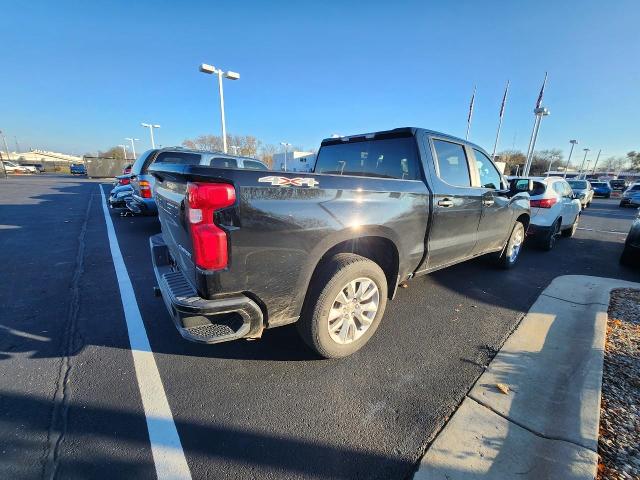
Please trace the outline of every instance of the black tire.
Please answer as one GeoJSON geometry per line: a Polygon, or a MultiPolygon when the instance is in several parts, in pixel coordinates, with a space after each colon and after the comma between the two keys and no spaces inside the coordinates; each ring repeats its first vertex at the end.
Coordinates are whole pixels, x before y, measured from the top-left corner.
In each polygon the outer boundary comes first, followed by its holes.
{"type": "Polygon", "coordinates": [[[517,263],[525,238],[525,229],[523,223],[519,221],[516,221],[506,245],[498,258],[498,264],[501,268],[508,269],[512,268],[517,263]],[[521,235],[521,242],[515,256],[510,255],[508,254],[512,249],[514,243],[518,237],[518,235],[521,235]]]}
{"type": "Polygon", "coordinates": [[[626,245],[625,246],[619,260],[620,264],[627,266],[634,266],[638,261],[638,256],[637,252],[635,252],[633,248],[626,245]]]}
{"type": "Polygon", "coordinates": [[[541,244],[541,248],[546,251],[550,251],[554,248],[557,238],[560,232],[561,221],[559,218],[551,227],[548,234],[542,239],[541,244]]]}
{"type": "Polygon", "coordinates": [[[589,201],[586,205],[586,206],[588,209],[591,205],[591,201],[589,201]]]}
{"type": "Polygon", "coordinates": [[[302,338],[312,349],[324,358],[341,358],[352,354],[366,344],[376,331],[386,308],[388,290],[386,276],[378,264],[364,257],[353,254],[343,253],[336,255],[326,262],[310,284],[309,291],[298,325],[298,330],[302,338]],[[341,344],[333,340],[329,333],[329,313],[336,298],[348,283],[359,278],[371,279],[378,289],[379,298],[377,311],[369,327],[364,331],[360,337],[347,344],[341,344]]]}
{"type": "Polygon", "coordinates": [[[566,238],[568,238],[573,237],[575,233],[577,230],[579,219],[579,215],[577,215],[575,220],[571,227],[562,231],[562,236],[566,238]]]}

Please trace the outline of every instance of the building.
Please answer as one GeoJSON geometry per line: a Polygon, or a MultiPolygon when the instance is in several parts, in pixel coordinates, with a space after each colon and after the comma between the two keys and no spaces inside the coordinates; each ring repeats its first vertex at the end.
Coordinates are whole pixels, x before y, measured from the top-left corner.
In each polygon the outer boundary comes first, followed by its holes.
{"type": "MultiPolygon", "coordinates": [[[[29,165],[44,164],[45,162],[49,162],[64,165],[72,163],[83,163],[82,157],[75,156],[62,153],[38,150],[32,150],[28,152],[9,152],[9,160],[16,162],[20,164],[29,165]]],[[[7,154],[1,151],[3,159],[6,159],[7,154]]]]}
{"type": "MultiPolygon", "coordinates": [[[[310,172],[314,169],[316,155],[312,152],[296,151],[292,151],[290,152],[286,152],[286,171],[301,172],[310,172]]],[[[275,153],[272,160],[273,170],[285,171],[285,152],[275,153]]]]}

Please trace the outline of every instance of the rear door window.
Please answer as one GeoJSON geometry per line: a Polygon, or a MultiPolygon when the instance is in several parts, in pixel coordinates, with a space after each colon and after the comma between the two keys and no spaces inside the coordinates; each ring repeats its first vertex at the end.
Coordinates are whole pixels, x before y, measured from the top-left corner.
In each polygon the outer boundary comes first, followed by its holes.
{"type": "Polygon", "coordinates": [[[195,153],[179,152],[163,152],[158,155],[154,163],[167,163],[185,165],[199,165],[201,156],[195,153]]]}
{"type": "Polygon", "coordinates": [[[414,137],[399,137],[375,139],[354,139],[348,142],[333,143],[322,146],[318,154],[314,173],[376,177],[397,179],[414,180],[420,177],[417,164],[417,151],[414,137]]]}
{"type": "Polygon", "coordinates": [[[210,166],[214,167],[223,168],[238,168],[237,160],[232,158],[218,157],[214,157],[210,162],[210,166]]]}
{"type": "Polygon", "coordinates": [[[465,187],[471,186],[469,167],[467,158],[464,147],[460,144],[442,140],[434,139],[433,142],[436,153],[437,163],[440,178],[447,183],[451,185],[465,187]]]}

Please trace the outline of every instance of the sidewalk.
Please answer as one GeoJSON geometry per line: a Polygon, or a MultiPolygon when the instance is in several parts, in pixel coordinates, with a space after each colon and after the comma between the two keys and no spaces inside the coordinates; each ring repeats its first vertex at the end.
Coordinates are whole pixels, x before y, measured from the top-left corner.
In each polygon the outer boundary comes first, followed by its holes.
{"type": "Polygon", "coordinates": [[[640,289],[640,283],[586,276],[569,275],[558,277],[545,289],[463,401],[449,422],[430,446],[415,475],[415,480],[432,479],[523,478],[594,479],[596,472],[599,411],[607,312],[610,290],[622,287],[640,289]],[[498,388],[499,383],[509,389],[506,395],[498,388]]]}

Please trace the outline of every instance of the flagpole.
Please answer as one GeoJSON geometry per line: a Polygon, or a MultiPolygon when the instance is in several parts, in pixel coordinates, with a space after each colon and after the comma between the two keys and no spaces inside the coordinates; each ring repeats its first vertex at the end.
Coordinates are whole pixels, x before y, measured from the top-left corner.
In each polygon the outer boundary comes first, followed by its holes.
{"type": "Polygon", "coordinates": [[[492,155],[492,159],[495,159],[496,152],[502,125],[505,105],[506,103],[510,82],[508,79],[506,86],[504,94],[500,111],[498,128],[495,141],[492,155]]]}
{"type": "Polygon", "coordinates": [[[469,136],[471,123],[473,112],[476,89],[476,87],[474,84],[474,88],[473,93],[471,99],[469,110],[467,126],[466,135],[465,139],[468,140],[469,136]]]}

